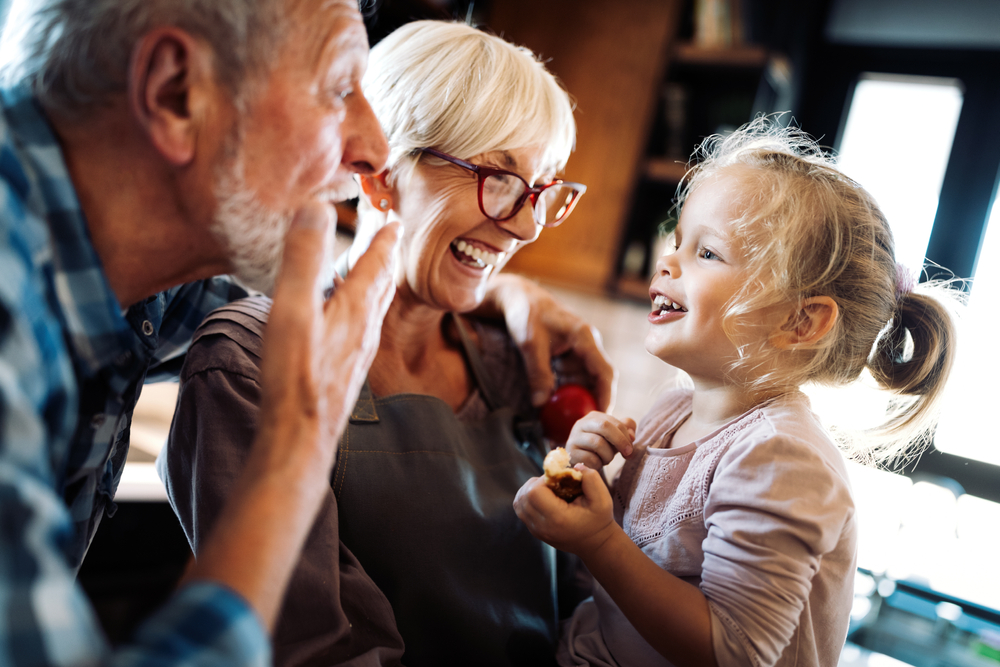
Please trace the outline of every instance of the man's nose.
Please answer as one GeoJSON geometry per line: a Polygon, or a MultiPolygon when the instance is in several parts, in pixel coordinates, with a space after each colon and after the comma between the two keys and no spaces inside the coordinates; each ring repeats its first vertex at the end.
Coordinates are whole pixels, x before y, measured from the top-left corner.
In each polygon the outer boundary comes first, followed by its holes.
{"type": "Polygon", "coordinates": [[[344,148],[342,163],[354,172],[362,174],[378,174],[384,169],[388,157],[389,147],[380,125],[368,101],[361,92],[357,91],[352,97],[343,126],[344,138],[344,148]]]}

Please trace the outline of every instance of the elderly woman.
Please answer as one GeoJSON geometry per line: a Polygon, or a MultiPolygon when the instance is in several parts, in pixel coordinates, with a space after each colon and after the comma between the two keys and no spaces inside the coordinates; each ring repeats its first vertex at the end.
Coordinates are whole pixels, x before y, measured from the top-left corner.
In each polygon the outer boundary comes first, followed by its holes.
{"type": "MultiPolygon", "coordinates": [[[[277,663],[389,664],[399,661],[401,636],[407,665],[514,665],[551,664],[559,617],[579,596],[571,562],[531,536],[514,514],[511,503],[523,482],[540,473],[544,450],[522,358],[502,323],[470,314],[482,305],[488,282],[514,252],[568,216],[586,187],[556,179],[571,151],[576,133],[569,96],[531,53],[465,25],[423,21],[403,26],[373,49],[363,88],[389,140],[391,152],[386,172],[363,179],[357,238],[345,266],[382,224],[399,220],[402,238],[396,271],[396,294],[385,319],[379,349],[340,445],[328,500],[309,539],[287,595],[275,640],[277,663]]],[[[172,502],[196,552],[241,464],[256,425],[261,338],[269,304],[259,296],[217,312],[204,323],[189,354],[170,442],[161,463],[172,502]]]]}

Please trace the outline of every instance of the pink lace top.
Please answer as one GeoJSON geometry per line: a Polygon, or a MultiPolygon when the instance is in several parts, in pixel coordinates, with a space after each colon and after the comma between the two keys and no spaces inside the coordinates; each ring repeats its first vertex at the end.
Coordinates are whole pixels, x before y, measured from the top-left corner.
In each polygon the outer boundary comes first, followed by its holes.
{"type": "MultiPolygon", "coordinates": [[[[691,393],[679,390],[666,393],[638,426],[636,456],[627,461],[613,487],[616,517],[632,540],[662,568],[700,587],[710,602],[714,650],[720,665],[836,666],[846,635],[852,599],[856,544],[856,526],[853,502],[842,456],[809,408],[808,399],[801,393],[787,394],[753,409],[709,436],[680,448],[669,448],[673,432],[691,413],[691,393]]],[[[670,665],[638,634],[604,590],[598,587],[592,600],[582,603],[565,629],[558,660],[564,665],[670,665]]]]}

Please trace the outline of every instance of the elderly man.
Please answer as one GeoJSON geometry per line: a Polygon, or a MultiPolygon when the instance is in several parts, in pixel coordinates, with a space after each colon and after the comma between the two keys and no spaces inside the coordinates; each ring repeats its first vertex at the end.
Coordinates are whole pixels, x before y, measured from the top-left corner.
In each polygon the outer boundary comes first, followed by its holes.
{"type": "MultiPolygon", "coordinates": [[[[327,485],[337,441],[376,348],[382,316],[391,298],[391,255],[397,231],[391,225],[378,234],[345,283],[324,304],[321,274],[330,228],[330,202],[342,197],[354,173],[378,173],[386,157],[386,144],[358,85],[366,64],[367,40],[355,0],[37,0],[13,6],[4,35],[4,84],[0,97],[0,389],[0,664],[188,663],[193,664],[263,664],[269,660],[268,640],[286,584],[327,485]],[[246,293],[239,284],[213,275],[230,272],[246,285],[275,294],[264,358],[262,423],[243,477],[173,599],[141,628],[130,648],[112,656],[74,575],[114,494],[126,454],[131,413],[144,381],[176,373],[194,328],[212,308],[246,293]]],[[[552,387],[548,353],[573,348],[600,379],[601,404],[609,401],[611,371],[588,329],[530,285],[512,279],[498,283],[493,301],[517,322],[540,396],[552,387]]]]}

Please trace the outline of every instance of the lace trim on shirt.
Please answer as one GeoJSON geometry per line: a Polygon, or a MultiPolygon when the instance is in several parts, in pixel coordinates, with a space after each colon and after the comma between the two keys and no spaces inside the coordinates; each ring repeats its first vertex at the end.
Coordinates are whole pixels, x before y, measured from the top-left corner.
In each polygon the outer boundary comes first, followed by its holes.
{"type": "Polygon", "coordinates": [[[625,508],[622,523],[624,530],[635,543],[641,547],[660,538],[680,523],[703,516],[709,488],[719,461],[740,432],[753,426],[763,418],[762,410],[754,410],[714,435],[696,444],[690,451],[673,455],[650,455],[650,449],[645,449],[636,464],[623,469],[616,494],[618,502],[625,508]]]}

